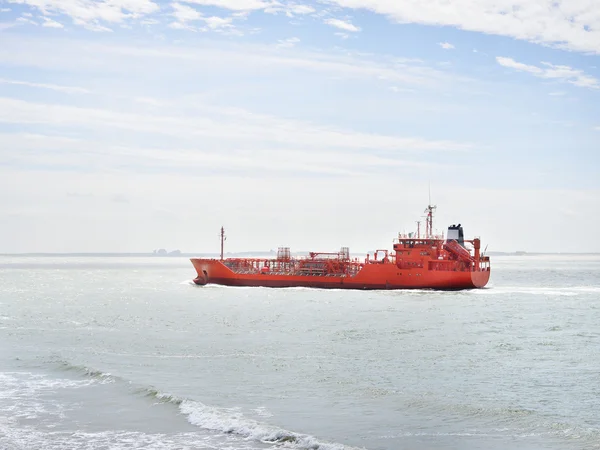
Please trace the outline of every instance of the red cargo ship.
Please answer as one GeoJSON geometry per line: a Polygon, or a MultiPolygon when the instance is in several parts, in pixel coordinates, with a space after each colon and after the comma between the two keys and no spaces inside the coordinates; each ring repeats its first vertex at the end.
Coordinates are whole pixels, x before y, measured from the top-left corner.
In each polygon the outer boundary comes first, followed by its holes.
{"type": "Polygon", "coordinates": [[[451,290],[481,288],[488,283],[490,276],[490,259],[480,253],[480,239],[465,240],[462,225],[449,226],[447,236],[433,234],[433,213],[436,207],[429,205],[426,210],[426,232],[421,236],[420,221],[416,232],[398,236],[393,242],[393,251],[377,250],[372,257],[368,254],[362,262],[355,258],[351,258],[347,246],[335,253],[324,253],[310,252],[307,257],[292,257],[289,248],[279,248],[276,258],[223,258],[224,229],[221,227],[221,259],[190,258],[198,276],[193,281],[198,285],[214,284],[234,286],[291,287],[333,288],[342,289],[430,289],[451,290]]]}

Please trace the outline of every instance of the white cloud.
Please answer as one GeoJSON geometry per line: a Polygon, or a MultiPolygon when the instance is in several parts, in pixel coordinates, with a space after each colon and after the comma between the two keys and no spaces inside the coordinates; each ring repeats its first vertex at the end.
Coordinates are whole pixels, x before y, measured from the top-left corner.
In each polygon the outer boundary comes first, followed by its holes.
{"type": "Polygon", "coordinates": [[[290,3],[283,4],[275,2],[263,10],[264,13],[278,15],[276,14],[283,13],[289,17],[293,17],[297,15],[301,16],[313,13],[317,10],[311,6],[302,4],[290,3]]]}
{"type": "Polygon", "coordinates": [[[535,76],[546,79],[552,79],[569,83],[579,87],[595,89],[600,89],[600,80],[584,73],[583,71],[563,65],[556,65],[546,62],[541,62],[541,66],[530,65],[518,62],[509,57],[496,57],[496,60],[500,65],[529,73],[535,76]]]}
{"type": "Polygon", "coordinates": [[[155,19],[144,19],[140,21],[141,24],[146,25],[155,25],[160,23],[160,21],[155,19]]]}
{"type": "Polygon", "coordinates": [[[24,16],[17,18],[16,21],[18,23],[24,24],[39,25],[39,24],[31,19],[27,16],[24,15],[24,16]]]}
{"type": "Polygon", "coordinates": [[[441,42],[437,44],[444,49],[453,49],[456,47],[452,44],[447,42],[441,42]]]}
{"type": "Polygon", "coordinates": [[[234,28],[232,17],[224,18],[214,16],[206,17],[199,11],[194,8],[178,3],[172,3],[171,5],[174,11],[172,15],[178,19],[178,22],[174,22],[169,25],[170,28],[193,31],[204,31],[209,30],[220,31],[224,29],[230,29],[234,28]],[[193,21],[203,21],[207,28],[199,29],[187,24],[193,21]]]}
{"type": "Polygon", "coordinates": [[[349,22],[344,21],[339,19],[331,19],[325,19],[324,23],[331,26],[347,31],[352,32],[359,32],[361,29],[358,27],[349,22]]]}
{"type": "Polygon", "coordinates": [[[64,28],[64,25],[54,20],[50,19],[46,17],[43,17],[44,21],[45,22],[41,25],[44,27],[57,28],[61,29],[64,28]]]}
{"type": "Polygon", "coordinates": [[[60,91],[68,93],[77,93],[82,94],[91,93],[86,89],[78,87],[55,85],[53,84],[37,83],[19,80],[4,79],[0,78],[0,84],[6,84],[21,85],[31,87],[48,89],[53,90],[60,91]]]}
{"type": "Polygon", "coordinates": [[[102,32],[112,32],[114,31],[110,28],[96,23],[83,23],[76,21],[75,23],[79,25],[82,25],[87,29],[91,31],[102,32]]]}
{"type": "Polygon", "coordinates": [[[172,22],[168,24],[168,27],[176,30],[180,30],[197,31],[195,27],[188,25],[182,22],[172,22]]]}
{"type": "Polygon", "coordinates": [[[393,92],[397,93],[401,92],[412,93],[416,91],[412,89],[402,88],[396,86],[392,86],[388,88],[393,92]]]}
{"type": "Polygon", "coordinates": [[[278,40],[277,47],[284,48],[290,48],[294,46],[299,42],[300,42],[300,39],[296,37],[286,39],[282,40],[278,40]]]}
{"type": "Polygon", "coordinates": [[[600,126],[596,127],[595,128],[596,131],[600,131],[600,126]]]}
{"type": "Polygon", "coordinates": [[[522,71],[528,72],[534,74],[539,74],[544,73],[542,69],[536,66],[526,64],[517,62],[511,58],[505,57],[496,57],[496,60],[500,65],[522,71]]]}
{"type": "Polygon", "coordinates": [[[246,176],[260,176],[266,172],[286,171],[290,173],[302,174],[357,175],[370,173],[381,169],[398,168],[423,168],[442,167],[438,164],[400,158],[396,155],[382,156],[373,155],[366,152],[355,152],[349,159],[347,152],[336,149],[323,148],[319,150],[282,145],[267,148],[263,143],[246,143],[242,149],[234,150],[227,145],[223,146],[206,145],[208,141],[203,140],[183,147],[175,145],[163,146],[127,146],[67,137],[59,135],[52,135],[17,133],[0,133],[0,141],[5,148],[12,148],[10,163],[22,166],[43,166],[49,169],[59,169],[66,166],[78,169],[92,166],[98,171],[110,171],[125,165],[135,167],[134,171],[143,171],[149,169],[158,170],[162,173],[177,173],[181,171],[197,170],[202,174],[208,167],[211,171],[225,172],[232,169],[246,172],[246,176]]]}
{"type": "Polygon", "coordinates": [[[0,97],[0,122],[18,124],[44,124],[56,126],[72,126],[92,128],[110,128],[161,134],[176,137],[185,136],[196,137],[200,136],[241,141],[252,141],[283,143],[308,147],[337,147],[349,149],[375,149],[387,151],[398,150],[416,151],[431,150],[463,150],[471,148],[470,144],[439,140],[431,140],[353,132],[334,128],[314,126],[297,121],[285,120],[258,114],[254,114],[238,109],[225,109],[209,108],[204,115],[192,116],[188,114],[184,115],[168,116],[130,113],[111,110],[29,102],[21,100],[0,97]]]}
{"type": "Polygon", "coordinates": [[[0,31],[8,29],[14,27],[18,25],[16,22],[10,23],[4,22],[0,22],[0,31]]]}
{"type": "Polygon", "coordinates": [[[541,62],[545,67],[544,77],[552,79],[561,79],[579,87],[584,87],[597,89],[600,88],[600,80],[586,74],[582,70],[574,69],[565,65],[556,65],[546,62],[541,62]]]}
{"type": "Polygon", "coordinates": [[[229,28],[233,26],[231,22],[232,22],[232,18],[224,18],[213,16],[212,17],[208,17],[204,19],[205,22],[207,26],[211,29],[229,28]]]}
{"type": "Polygon", "coordinates": [[[158,11],[160,6],[150,0],[107,0],[101,1],[83,0],[6,0],[10,3],[23,4],[39,9],[42,14],[47,15],[51,13],[58,14],[56,13],[64,14],[72,18],[75,24],[84,26],[89,29],[96,31],[107,31],[109,29],[99,23],[101,22],[114,23],[120,23],[128,19],[136,19],[158,11]]]}
{"type": "MultiPolygon", "coordinates": [[[[341,6],[358,9],[368,9],[388,16],[401,23],[415,23],[450,26],[468,30],[513,37],[527,41],[579,51],[600,53],[600,14],[593,0],[542,0],[538,2],[527,0],[506,0],[500,5],[494,0],[484,0],[475,3],[471,0],[455,0],[449,4],[446,0],[435,0],[426,4],[418,0],[407,0],[400,3],[395,0],[327,0],[341,6]]],[[[133,20],[144,20],[150,15],[158,13],[160,9],[156,1],[147,0],[6,0],[12,3],[26,4],[38,9],[43,15],[62,14],[70,17],[74,23],[95,31],[109,31],[111,23],[125,26],[123,22],[133,20]]],[[[270,0],[180,0],[184,3],[216,7],[238,12],[261,11],[273,13],[284,12],[290,17],[315,13],[315,8],[308,4],[270,0]]],[[[328,24],[350,32],[360,31],[359,27],[339,19],[329,19],[328,24]]]]}
{"type": "Polygon", "coordinates": [[[415,23],[439,26],[452,26],[461,29],[511,37],[536,43],[556,46],[576,51],[600,53],[600,10],[596,0],[504,0],[500,3],[496,0],[454,0],[450,2],[446,0],[432,0],[425,2],[421,0],[329,0],[329,2],[344,7],[356,9],[367,9],[387,16],[400,23],[415,23]]]}
{"type": "Polygon", "coordinates": [[[306,5],[298,4],[288,5],[289,10],[294,14],[310,14],[316,11],[313,7],[306,5]]]}
{"type": "MultiPolygon", "coordinates": [[[[170,67],[177,61],[189,70],[203,71],[208,63],[213,69],[226,71],[249,70],[270,73],[274,71],[301,68],[309,71],[326,73],[347,78],[363,78],[384,79],[395,84],[402,83],[435,86],[444,86],[461,79],[418,61],[364,54],[352,55],[340,53],[311,52],[296,50],[283,53],[280,48],[275,52],[273,48],[248,44],[241,45],[195,46],[176,46],[156,45],[152,46],[104,45],[91,42],[80,43],[66,39],[43,39],[7,36],[4,40],[5,48],[0,47],[0,62],[39,68],[72,70],[79,72],[102,70],[117,73],[129,73],[170,67]],[[62,52],[56,52],[56,48],[60,48],[62,52]]],[[[472,85],[476,80],[463,78],[472,85]]]]}
{"type": "Polygon", "coordinates": [[[206,6],[213,6],[236,11],[240,11],[259,10],[267,8],[271,6],[278,6],[277,2],[258,0],[185,0],[186,3],[196,4],[206,6]]]}
{"type": "Polygon", "coordinates": [[[180,3],[171,3],[171,7],[172,7],[174,11],[172,15],[181,22],[184,23],[190,21],[195,21],[201,19],[203,16],[203,14],[194,8],[184,5],[180,3]]]}

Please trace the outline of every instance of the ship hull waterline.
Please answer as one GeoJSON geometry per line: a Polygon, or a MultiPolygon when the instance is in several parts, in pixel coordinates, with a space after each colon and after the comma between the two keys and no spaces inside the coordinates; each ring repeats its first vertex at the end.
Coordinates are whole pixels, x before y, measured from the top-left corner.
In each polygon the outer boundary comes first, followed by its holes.
{"type": "Polygon", "coordinates": [[[324,276],[302,275],[271,273],[253,273],[247,274],[235,273],[219,260],[213,259],[192,258],[191,261],[198,275],[194,280],[194,284],[201,285],[214,284],[227,286],[248,287],[265,287],[276,288],[297,287],[331,289],[380,290],[415,289],[446,290],[458,290],[484,288],[488,282],[491,274],[490,270],[472,271],[447,271],[420,269],[401,270],[394,264],[367,264],[354,276],[324,276]]]}

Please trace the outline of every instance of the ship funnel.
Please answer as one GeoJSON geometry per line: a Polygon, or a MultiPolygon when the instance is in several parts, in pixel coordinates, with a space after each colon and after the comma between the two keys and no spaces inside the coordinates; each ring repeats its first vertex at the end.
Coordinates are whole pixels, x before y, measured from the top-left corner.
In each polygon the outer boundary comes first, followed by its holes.
{"type": "Polygon", "coordinates": [[[464,233],[461,224],[457,224],[459,225],[452,225],[448,227],[447,239],[448,241],[452,240],[456,240],[460,245],[464,247],[464,233]]]}

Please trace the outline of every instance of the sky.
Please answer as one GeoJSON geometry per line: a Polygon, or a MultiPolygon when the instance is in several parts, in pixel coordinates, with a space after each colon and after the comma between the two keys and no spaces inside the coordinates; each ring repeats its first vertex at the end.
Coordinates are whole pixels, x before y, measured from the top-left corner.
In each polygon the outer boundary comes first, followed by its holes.
{"type": "Polygon", "coordinates": [[[219,252],[219,227],[227,229],[226,251],[267,251],[285,245],[293,251],[335,251],[347,245],[353,253],[391,247],[396,234],[415,230],[430,199],[437,207],[433,227],[442,232],[451,224],[462,223],[467,237],[480,237],[489,251],[600,252],[600,120],[600,2],[593,0],[191,0],[175,2],[152,0],[0,0],[0,253],[49,252],[150,252],[158,248],[187,252],[219,252]]]}

